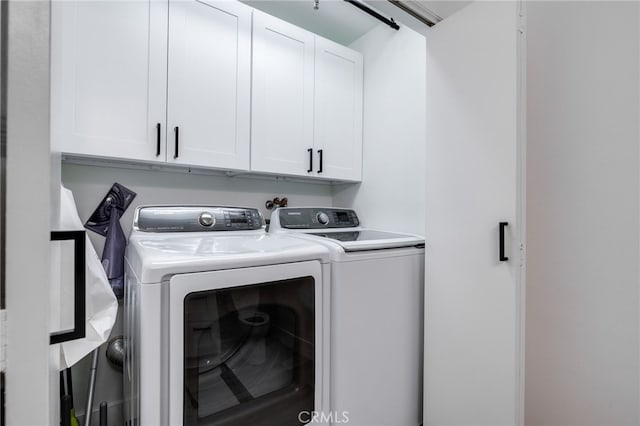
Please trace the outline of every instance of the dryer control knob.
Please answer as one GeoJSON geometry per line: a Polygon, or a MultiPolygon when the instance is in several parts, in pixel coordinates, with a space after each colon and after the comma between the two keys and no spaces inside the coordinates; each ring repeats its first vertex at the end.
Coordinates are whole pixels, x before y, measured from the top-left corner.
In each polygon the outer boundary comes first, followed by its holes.
{"type": "Polygon", "coordinates": [[[322,212],[319,212],[316,216],[316,218],[320,224],[325,225],[327,225],[329,222],[329,217],[326,213],[322,212]]]}
{"type": "Polygon", "coordinates": [[[215,222],[215,218],[212,214],[207,212],[202,212],[204,213],[201,213],[198,219],[199,223],[203,226],[207,227],[211,227],[215,222]]]}

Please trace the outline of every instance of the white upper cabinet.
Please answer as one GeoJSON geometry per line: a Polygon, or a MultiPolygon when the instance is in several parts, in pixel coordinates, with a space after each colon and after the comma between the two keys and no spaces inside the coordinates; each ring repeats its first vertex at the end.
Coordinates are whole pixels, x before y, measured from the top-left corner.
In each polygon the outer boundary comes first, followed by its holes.
{"type": "Polygon", "coordinates": [[[251,35],[251,19],[252,9],[238,2],[190,1],[171,1],[169,8],[168,96],[167,103],[167,162],[199,166],[244,170],[249,170],[250,124],[251,35]]]}
{"type": "Polygon", "coordinates": [[[256,11],[254,15],[253,34],[254,39],[253,54],[252,144],[251,167],[253,171],[300,176],[308,176],[339,180],[360,180],[362,165],[362,132],[363,60],[361,54],[278,19],[256,11]]]}
{"type": "Polygon", "coordinates": [[[363,59],[360,53],[323,38],[316,36],[315,66],[314,148],[318,157],[317,175],[335,179],[354,180],[361,180],[362,164],[363,84],[363,59]]]}
{"type": "Polygon", "coordinates": [[[255,171],[282,174],[305,176],[315,174],[311,163],[313,157],[314,49],[314,34],[278,19],[254,10],[253,36],[252,139],[251,169],[255,171]]]}
{"type": "Polygon", "coordinates": [[[166,35],[167,3],[152,1],[130,1],[106,2],[84,1],[61,1],[52,3],[52,29],[51,100],[52,146],[54,150],[68,153],[151,161],[165,161],[164,143],[158,144],[158,124],[163,133],[166,113],[166,35]]]}
{"type": "Polygon", "coordinates": [[[234,1],[188,0],[107,1],[80,0],[52,2],[52,145],[54,150],[77,155],[284,175],[355,181],[361,180],[363,63],[361,54],[303,29],[234,1]]]}

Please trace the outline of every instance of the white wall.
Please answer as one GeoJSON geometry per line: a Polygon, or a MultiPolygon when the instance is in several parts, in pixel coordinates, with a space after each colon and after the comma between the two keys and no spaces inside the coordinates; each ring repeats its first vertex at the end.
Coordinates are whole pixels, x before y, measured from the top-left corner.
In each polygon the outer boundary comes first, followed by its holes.
{"type": "Polygon", "coordinates": [[[425,207],[424,178],[426,129],[425,125],[426,107],[425,92],[426,42],[423,36],[404,26],[397,32],[385,26],[379,26],[356,41],[350,47],[364,54],[364,105],[363,182],[358,185],[336,186],[334,190],[334,206],[354,208],[358,213],[364,226],[411,233],[424,234],[424,217],[425,207]],[[395,222],[389,222],[393,210],[395,222]]]}
{"type": "Polygon", "coordinates": [[[635,2],[529,2],[528,6],[527,82],[528,101],[527,182],[528,199],[527,218],[526,395],[525,413],[526,425],[639,425],[639,254],[639,127],[640,61],[639,4],[635,2]]]}
{"type": "MultiPolygon", "coordinates": [[[[271,213],[265,207],[265,201],[278,197],[287,196],[291,206],[319,205],[332,206],[331,186],[324,184],[297,183],[236,177],[197,175],[178,172],[162,172],[68,164],[62,166],[62,183],[73,192],[81,220],[86,221],[115,181],[138,193],[136,197],[120,222],[126,235],[130,234],[135,207],[144,204],[203,204],[254,207],[260,209],[267,219],[271,213]]],[[[121,373],[109,365],[104,355],[105,345],[101,349],[94,401],[94,409],[98,408],[101,401],[106,401],[111,405],[109,413],[110,422],[122,415],[121,404],[123,398],[121,373]]],[[[89,370],[91,366],[91,355],[88,355],[73,368],[76,413],[84,414],[89,370]]],[[[87,232],[99,255],[101,255],[104,242],[104,238],[92,232],[87,232]]],[[[123,335],[122,320],[122,306],[119,308],[118,319],[110,336],[123,335]]],[[[98,424],[98,415],[94,413],[92,424],[98,424]]]]}
{"type": "MultiPolygon", "coordinates": [[[[81,220],[86,221],[114,182],[118,182],[138,194],[121,220],[122,226],[126,236],[130,233],[135,207],[140,205],[159,204],[204,204],[249,207],[258,208],[268,220],[271,212],[265,208],[265,202],[270,198],[287,196],[290,206],[300,206],[313,205],[332,206],[331,187],[327,184],[301,183],[263,179],[190,174],[185,172],[165,172],[65,164],[62,170],[62,180],[64,185],[73,192],[79,212],[81,220]]],[[[104,240],[102,236],[89,232],[91,240],[99,253],[101,253],[104,240]]]]}

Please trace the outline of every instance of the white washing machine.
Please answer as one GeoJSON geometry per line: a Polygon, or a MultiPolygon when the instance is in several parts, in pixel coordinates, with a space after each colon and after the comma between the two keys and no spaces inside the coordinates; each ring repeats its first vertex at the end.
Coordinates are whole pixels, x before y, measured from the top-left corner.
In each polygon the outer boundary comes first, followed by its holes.
{"type": "Polygon", "coordinates": [[[420,236],[393,233],[362,228],[354,210],[330,208],[280,208],[272,213],[269,232],[274,235],[295,235],[329,248],[331,255],[331,409],[335,416],[348,417],[348,424],[355,426],[413,426],[422,424],[422,386],[424,255],[424,239],[420,236]]]}
{"type": "Polygon", "coordinates": [[[152,206],[137,208],[126,255],[125,332],[126,336],[125,381],[125,419],[129,425],[298,425],[315,411],[328,411],[329,354],[328,301],[330,296],[328,251],[324,248],[292,237],[267,235],[264,230],[262,217],[256,209],[198,206],[152,206]]]}

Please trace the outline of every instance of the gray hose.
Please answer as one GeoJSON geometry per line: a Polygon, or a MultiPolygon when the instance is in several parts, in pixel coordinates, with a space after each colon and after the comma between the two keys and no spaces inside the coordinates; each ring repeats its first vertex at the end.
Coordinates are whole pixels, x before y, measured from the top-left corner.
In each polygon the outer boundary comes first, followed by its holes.
{"type": "Polygon", "coordinates": [[[97,371],[99,354],[99,348],[97,348],[93,351],[92,360],[92,364],[90,378],[89,389],[86,408],[85,415],[85,426],[91,426],[91,420],[92,410],[94,395],[97,371]]]}

